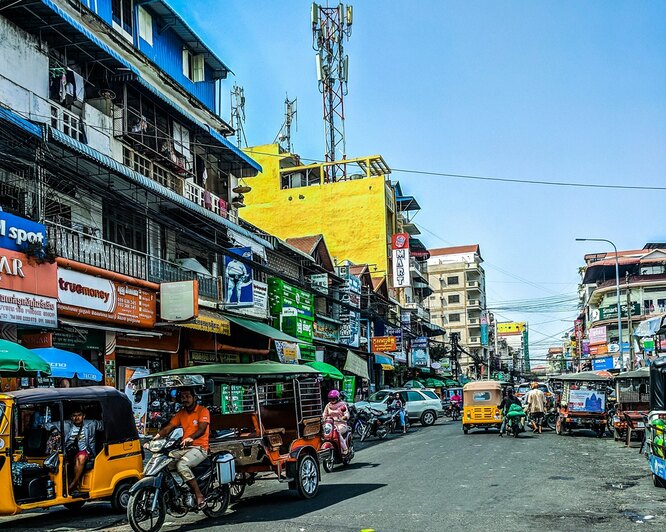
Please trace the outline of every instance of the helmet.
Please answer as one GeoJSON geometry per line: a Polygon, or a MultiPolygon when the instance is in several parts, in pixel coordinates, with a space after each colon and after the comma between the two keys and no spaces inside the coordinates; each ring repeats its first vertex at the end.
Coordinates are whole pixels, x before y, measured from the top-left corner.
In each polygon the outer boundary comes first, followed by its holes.
{"type": "Polygon", "coordinates": [[[340,393],[338,390],[334,389],[328,392],[328,396],[327,396],[329,400],[338,400],[340,397],[340,393]]]}

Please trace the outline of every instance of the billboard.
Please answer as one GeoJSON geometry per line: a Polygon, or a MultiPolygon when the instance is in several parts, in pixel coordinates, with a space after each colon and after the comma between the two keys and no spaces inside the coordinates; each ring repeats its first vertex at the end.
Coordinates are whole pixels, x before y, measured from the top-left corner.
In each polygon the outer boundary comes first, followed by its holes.
{"type": "Polygon", "coordinates": [[[596,327],[590,328],[588,332],[589,344],[592,345],[605,344],[607,341],[607,326],[596,327]]]}
{"type": "Polygon", "coordinates": [[[427,368],[430,367],[430,360],[428,338],[426,337],[416,337],[411,341],[412,365],[414,367],[423,367],[427,368]]]}
{"type": "Polygon", "coordinates": [[[235,258],[239,256],[250,261],[253,259],[251,247],[230,248],[231,255],[225,255],[224,260],[225,300],[225,306],[244,307],[249,307],[253,306],[254,299],[253,286],[253,275],[252,268],[245,263],[235,258]]]}
{"type": "Polygon", "coordinates": [[[360,347],[360,312],[352,309],[353,308],[360,309],[361,301],[361,282],[359,278],[348,273],[348,269],[343,276],[345,280],[345,285],[340,291],[340,301],[348,306],[341,306],[339,319],[341,323],[339,334],[339,339],[340,343],[351,347],[360,347]]]}
{"type": "Polygon", "coordinates": [[[497,334],[500,336],[507,336],[522,335],[525,328],[525,322],[506,322],[502,323],[497,323],[497,334]]]}
{"type": "Polygon", "coordinates": [[[397,340],[395,336],[378,336],[371,338],[371,349],[373,353],[392,352],[397,350],[397,340]]]}

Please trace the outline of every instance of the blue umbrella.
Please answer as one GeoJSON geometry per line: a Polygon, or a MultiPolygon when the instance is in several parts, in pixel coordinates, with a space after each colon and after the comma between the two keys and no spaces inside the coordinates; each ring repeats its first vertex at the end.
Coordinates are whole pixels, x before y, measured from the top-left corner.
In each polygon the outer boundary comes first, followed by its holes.
{"type": "Polygon", "coordinates": [[[46,348],[32,349],[32,351],[51,365],[51,377],[60,378],[72,378],[76,375],[80,380],[103,381],[103,374],[89,362],[76,353],[56,348],[46,348]]]}

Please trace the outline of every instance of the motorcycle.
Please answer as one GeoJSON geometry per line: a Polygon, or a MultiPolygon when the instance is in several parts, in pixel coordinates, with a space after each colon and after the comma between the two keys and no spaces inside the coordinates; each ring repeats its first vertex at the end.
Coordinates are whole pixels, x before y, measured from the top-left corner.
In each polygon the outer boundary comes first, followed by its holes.
{"type": "Polygon", "coordinates": [[[348,423],[352,429],[353,434],[359,437],[361,437],[370,418],[371,414],[364,408],[358,409],[353,405],[349,405],[348,409],[350,414],[350,418],[348,423]]]}
{"type": "Polygon", "coordinates": [[[344,465],[348,465],[354,457],[353,438],[353,432],[349,425],[346,435],[344,436],[347,446],[348,452],[344,455],[342,454],[340,441],[343,436],[340,434],[333,419],[328,417],[323,424],[322,429],[322,444],[320,454],[323,456],[322,463],[324,470],[328,473],[332,472],[335,464],[340,462],[344,465]],[[327,455],[323,454],[328,451],[327,455]]]}
{"type": "Polygon", "coordinates": [[[392,432],[399,423],[399,410],[385,413],[374,409],[370,409],[370,417],[364,431],[361,436],[361,441],[365,441],[370,435],[374,435],[380,439],[384,439],[388,434],[392,432]]]}
{"type": "MultiPolygon", "coordinates": [[[[129,522],[134,532],[156,532],[161,528],[168,514],[174,517],[183,517],[191,511],[199,512],[194,493],[176,470],[169,467],[175,461],[169,454],[180,447],[183,429],[176,429],[166,438],[152,441],[145,445],[153,455],[145,465],[143,479],[132,486],[127,508],[129,522]]],[[[201,509],[207,517],[215,518],[222,516],[226,512],[230,498],[230,485],[235,479],[235,469],[233,455],[219,452],[193,468],[193,473],[207,504],[201,509]]]]}

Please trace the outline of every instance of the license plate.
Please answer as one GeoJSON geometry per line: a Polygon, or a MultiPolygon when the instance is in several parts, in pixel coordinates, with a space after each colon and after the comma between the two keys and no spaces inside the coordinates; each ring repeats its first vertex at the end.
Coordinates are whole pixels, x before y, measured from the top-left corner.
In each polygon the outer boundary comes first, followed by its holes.
{"type": "Polygon", "coordinates": [[[637,428],[645,428],[645,423],[643,422],[638,422],[636,425],[637,428]]]}

